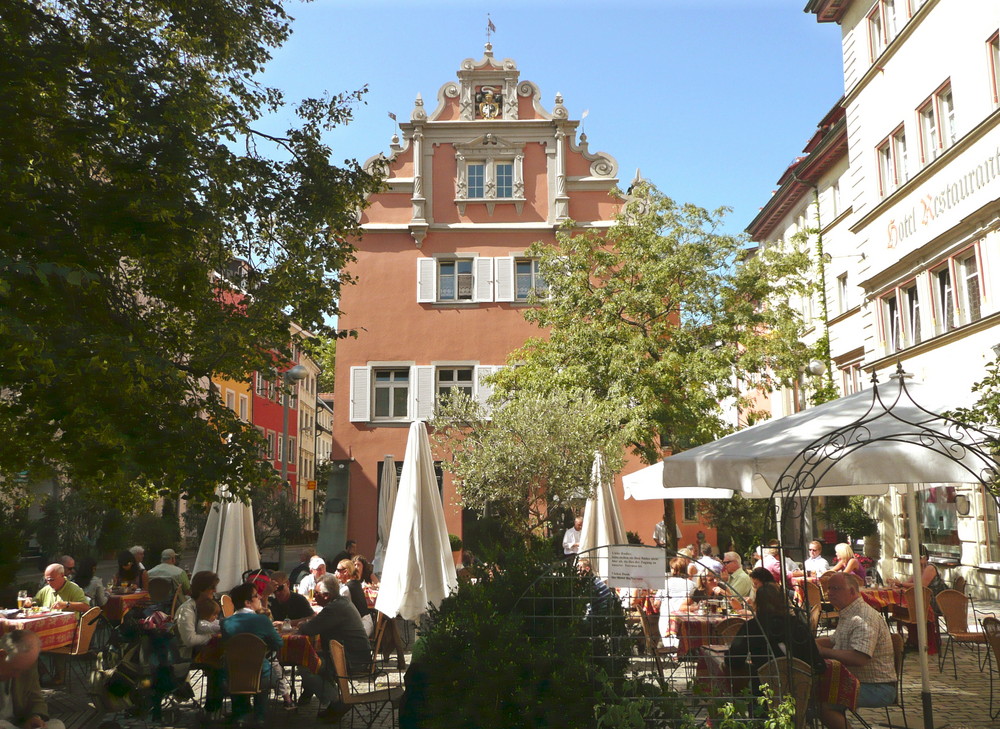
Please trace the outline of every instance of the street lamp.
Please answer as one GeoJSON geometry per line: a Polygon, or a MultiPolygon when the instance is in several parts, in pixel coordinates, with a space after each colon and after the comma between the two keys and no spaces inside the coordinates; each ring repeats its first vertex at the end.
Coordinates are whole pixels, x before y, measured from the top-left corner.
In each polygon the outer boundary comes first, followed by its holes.
{"type": "MultiPolygon", "coordinates": [[[[288,461],[290,453],[288,434],[288,405],[290,393],[290,388],[296,386],[298,382],[308,377],[308,369],[301,365],[296,365],[283,373],[283,381],[285,388],[283,395],[283,434],[281,460],[281,477],[283,494],[286,499],[288,495],[287,486],[288,461]]],[[[283,568],[285,535],[283,533],[280,537],[278,562],[279,570],[283,568]]]]}

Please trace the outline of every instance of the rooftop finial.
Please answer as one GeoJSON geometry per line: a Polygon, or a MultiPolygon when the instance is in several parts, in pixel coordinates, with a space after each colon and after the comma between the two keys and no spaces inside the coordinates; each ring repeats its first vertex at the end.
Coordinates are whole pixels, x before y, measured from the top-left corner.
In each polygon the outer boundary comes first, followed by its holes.
{"type": "Polygon", "coordinates": [[[496,28],[490,17],[489,12],[487,15],[487,36],[485,48],[487,57],[492,55],[491,34],[496,32],[496,28]]]}

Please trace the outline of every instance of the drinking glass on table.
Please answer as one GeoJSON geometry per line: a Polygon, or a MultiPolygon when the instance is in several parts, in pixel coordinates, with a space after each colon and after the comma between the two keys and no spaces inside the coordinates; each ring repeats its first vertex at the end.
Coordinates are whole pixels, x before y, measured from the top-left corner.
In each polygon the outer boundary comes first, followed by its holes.
{"type": "Polygon", "coordinates": [[[27,594],[27,590],[20,590],[18,593],[18,608],[23,609],[26,607],[30,606],[30,599],[27,594]]]}

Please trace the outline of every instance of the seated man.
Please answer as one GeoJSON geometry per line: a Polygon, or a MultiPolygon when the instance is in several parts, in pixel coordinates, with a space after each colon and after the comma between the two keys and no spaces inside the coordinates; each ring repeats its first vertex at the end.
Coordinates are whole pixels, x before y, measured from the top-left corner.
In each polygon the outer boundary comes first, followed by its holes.
{"type": "Polygon", "coordinates": [[[327,574],[318,579],[315,589],[316,602],[323,608],[315,617],[300,624],[298,629],[300,634],[320,637],[322,647],[324,672],[323,677],[303,671],[303,690],[299,704],[305,703],[314,693],[319,700],[319,719],[335,723],[349,710],[337,696],[332,661],[328,653],[330,639],[336,640],[343,645],[349,674],[356,674],[369,670],[372,659],[371,648],[359,613],[349,598],[341,597],[339,581],[335,575],[327,574]]]}
{"type": "Polygon", "coordinates": [[[42,644],[36,634],[27,630],[13,630],[0,637],[0,729],[17,729],[21,727],[36,727],[44,729],[64,729],[64,723],[57,719],[49,719],[47,706],[40,688],[37,663],[42,644]]]}
{"type": "Polygon", "coordinates": [[[309,591],[314,590],[317,582],[327,572],[325,560],[318,556],[313,556],[309,562],[309,574],[302,578],[296,589],[299,594],[308,595],[309,591]]]}
{"type": "Polygon", "coordinates": [[[46,569],[44,575],[45,586],[40,589],[33,599],[32,604],[42,607],[82,613],[90,609],[89,601],[82,588],[67,579],[65,575],[65,567],[60,563],[52,563],[46,569]]]}
{"type": "MultiPolygon", "coordinates": [[[[821,575],[830,569],[829,563],[822,555],[822,544],[818,541],[811,541],[808,545],[808,556],[804,561],[804,573],[810,575],[821,575]]],[[[796,577],[803,575],[803,570],[797,570],[793,573],[796,577]]]]}
{"type": "Polygon", "coordinates": [[[296,626],[304,620],[312,618],[315,614],[307,599],[302,595],[291,591],[289,577],[283,572],[273,572],[271,576],[273,591],[269,603],[272,619],[277,622],[290,621],[292,625],[296,626]]]}
{"type": "Polygon", "coordinates": [[[178,554],[172,549],[165,549],[161,554],[161,563],[147,571],[150,580],[159,577],[163,577],[171,580],[177,588],[179,588],[185,595],[190,593],[190,580],[185,570],[178,566],[178,554]]]}
{"type": "Polygon", "coordinates": [[[726,552],[723,556],[722,579],[726,581],[729,592],[733,595],[743,598],[750,598],[753,591],[753,585],[749,576],[743,569],[741,558],[737,552],[726,552]]]}
{"type": "MultiPolygon", "coordinates": [[[[839,612],[838,624],[832,640],[828,637],[818,638],[817,643],[822,657],[840,661],[857,677],[861,684],[858,696],[858,707],[880,707],[890,705],[896,698],[896,676],[891,638],[886,622],[879,613],[860,597],[858,581],[853,576],[838,573],[828,581],[829,600],[839,612]]],[[[823,702],[820,706],[820,716],[824,725],[830,729],[847,729],[847,724],[844,707],[823,702]]]]}
{"type": "MultiPolygon", "coordinates": [[[[230,592],[234,605],[235,611],[233,615],[221,622],[221,630],[224,643],[237,634],[250,633],[262,639],[270,650],[281,650],[283,642],[268,617],[259,613],[262,607],[261,599],[253,584],[243,583],[233,588],[230,592]]],[[[254,696],[254,705],[255,717],[258,722],[263,722],[269,691],[272,686],[271,663],[265,659],[262,665],[261,692],[254,696]]],[[[245,696],[232,696],[233,719],[237,720],[249,713],[249,698],[245,696]]]]}

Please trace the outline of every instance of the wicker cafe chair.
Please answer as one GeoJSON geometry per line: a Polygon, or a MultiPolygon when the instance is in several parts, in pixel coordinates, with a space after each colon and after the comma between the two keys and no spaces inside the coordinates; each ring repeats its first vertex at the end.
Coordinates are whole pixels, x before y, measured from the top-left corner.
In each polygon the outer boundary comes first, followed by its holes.
{"type": "Polygon", "coordinates": [[[396,725],[395,713],[404,689],[400,686],[378,688],[373,681],[371,673],[367,671],[363,674],[352,676],[348,671],[343,645],[334,639],[329,642],[329,650],[335,672],[341,700],[350,710],[352,727],[354,716],[359,716],[367,729],[371,729],[376,723],[384,710],[389,709],[391,727],[396,725]],[[365,684],[360,691],[356,685],[363,681],[365,684]]]}
{"type": "MultiPolygon", "coordinates": [[[[944,590],[937,594],[937,602],[945,624],[945,632],[950,639],[945,647],[939,654],[939,671],[943,671],[943,666],[948,653],[951,652],[955,677],[957,680],[957,665],[955,655],[955,644],[975,646],[977,653],[977,666],[982,672],[985,662],[981,647],[986,644],[986,636],[981,632],[969,630],[968,617],[968,612],[971,601],[969,597],[956,590],[944,590]]],[[[975,607],[972,613],[975,617],[975,607]]]]}
{"type": "Polygon", "coordinates": [[[904,650],[904,638],[898,633],[891,634],[894,659],[894,666],[896,673],[896,701],[885,707],[887,724],[892,729],[893,725],[890,718],[889,709],[890,706],[898,706],[902,712],[903,724],[904,729],[908,729],[908,724],[906,718],[903,696],[903,674],[905,653],[904,650]]]}
{"type": "Polygon", "coordinates": [[[43,651],[45,655],[51,657],[55,660],[69,660],[69,670],[67,674],[67,689],[70,685],[74,666],[80,666],[81,677],[85,682],[88,671],[88,664],[93,665],[96,660],[96,655],[91,649],[92,641],[102,614],[102,609],[98,607],[92,607],[81,616],[73,642],[69,645],[43,651]]]}
{"type": "Polygon", "coordinates": [[[783,657],[779,657],[767,662],[759,669],[758,674],[761,683],[767,683],[773,691],[775,700],[780,700],[789,695],[793,697],[795,704],[795,729],[802,729],[806,726],[808,705],[813,685],[813,678],[812,671],[809,665],[799,659],[783,657]]]}
{"type": "Polygon", "coordinates": [[[746,622],[741,618],[733,618],[728,620],[722,621],[715,629],[719,639],[719,643],[728,646],[730,645],[735,637],[743,628],[746,622]]]}
{"type": "Polygon", "coordinates": [[[965,595],[966,589],[966,578],[960,575],[954,579],[953,589],[965,595]]]}
{"type": "Polygon", "coordinates": [[[989,714],[991,719],[996,719],[1000,712],[1000,708],[994,713],[993,708],[994,679],[992,663],[996,662],[998,671],[1000,671],[1000,620],[992,616],[989,616],[983,619],[982,624],[988,647],[987,658],[989,665],[990,689],[990,695],[989,714]]]}
{"type": "MultiPolygon", "coordinates": [[[[913,628],[915,628],[918,621],[924,618],[916,617],[916,609],[915,588],[909,587],[903,593],[903,597],[904,607],[898,607],[893,609],[892,619],[897,623],[897,627],[901,630],[904,624],[913,628]]],[[[930,611],[932,593],[928,587],[922,586],[925,609],[930,611]]]]}
{"type": "Polygon", "coordinates": [[[817,605],[821,606],[819,616],[819,620],[825,620],[828,627],[831,622],[839,618],[839,613],[828,600],[824,600],[825,588],[821,590],[821,587],[811,582],[805,582],[806,599],[807,603],[810,607],[817,605]]]}
{"type": "Polygon", "coordinates": [[[221,612],[224,617],[230,617],[235,611],[235,607],[232,598],[224,592],[220,597],[221,612]]]}
{"type": "Polygon", "coordinates": [[[258,701],[267,701],[267,692],[261,690],[262,667],[268,652],[268,648],[261,638],[249,633],[239,633],[228,639],[225,644],[223,655],[228,681],[228,692],[230,696],[256,696],[258,701]]]}

